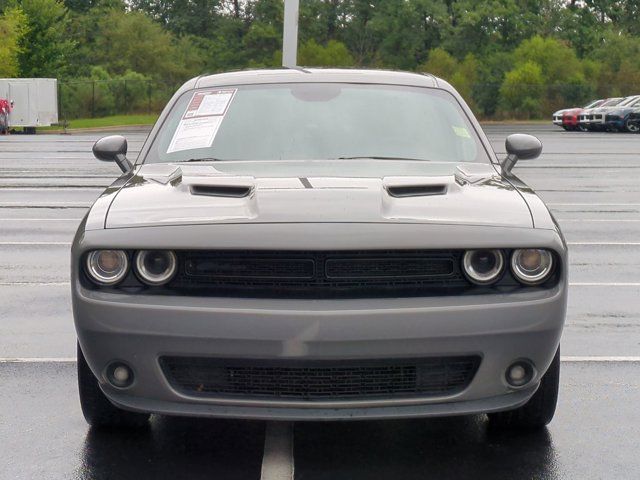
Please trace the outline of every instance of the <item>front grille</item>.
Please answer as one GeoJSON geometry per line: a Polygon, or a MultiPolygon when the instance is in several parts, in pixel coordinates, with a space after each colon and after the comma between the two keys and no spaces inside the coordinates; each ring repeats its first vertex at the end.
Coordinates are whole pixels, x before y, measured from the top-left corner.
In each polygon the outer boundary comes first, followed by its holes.
{"type": "Polygon", "coordinates": [[[311,401],[346,399],[358,400],[362,399],[441,396],[453,394],[464,390],[472,380],[480,363],[480,356],[441,357],[417,359],[354,361],[241,360],[194,357],[174,357],[166,356],[160,358],[160,364],[167,379],[174,388],[188,395],[199,396],[311,401]]]}
{"type": "Polygon", "coordinates": [[[178,251],[180,270],[167,287],[187,293],[228,296],[280,298],[393,297],[418,296],[434,294],[446,294],[448,290],[469,288],[469,284],[460,268],[461,251],[406,251],[178,251]]]}

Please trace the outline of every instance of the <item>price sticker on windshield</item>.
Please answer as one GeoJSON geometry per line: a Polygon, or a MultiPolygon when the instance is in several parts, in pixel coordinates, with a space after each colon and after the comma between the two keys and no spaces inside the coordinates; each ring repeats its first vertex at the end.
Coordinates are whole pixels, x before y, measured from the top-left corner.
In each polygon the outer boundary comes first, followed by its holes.
{"type": "Polygon", "coordinates": [[[465,127],[457,126],[452,126],[454,133],[458,136],[462,138],[466,138],[470,139],[472,138],[469,133],[467,129],[465,127]]]}
{"type": "Polygon", "coordinates": [[[201,91],[194,93],[167,149],[167,153],[188,150],[211,147],[222,122],[235,95],[237,89],[218,89],[201,91]]]}

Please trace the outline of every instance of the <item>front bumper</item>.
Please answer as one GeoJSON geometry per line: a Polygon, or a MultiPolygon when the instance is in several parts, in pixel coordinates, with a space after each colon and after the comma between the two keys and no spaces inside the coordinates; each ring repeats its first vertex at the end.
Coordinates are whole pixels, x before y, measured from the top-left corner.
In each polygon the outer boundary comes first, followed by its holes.
{"type": "Polygon", "coordinates": [[[112,402],[126,409],[166,414],[245,418],[302,420],[409,417],[465,414],[506,410],[524,404],[536,390],[538,381],[553,359],[560,339],[566,308],[566,284],[562,283],[554,289],[521,294],[423,298],[345,300],[288,300],[138,296],[87,291],[76,281],[74,285],[73,304],[76,327],[81,347],[104,392],[112,402]],[[337,360],[344,359],[387,359],[477,354],[483,358],[476,375],[464,391],[449,396],[371,400],[313,401],[195,397],[176,390],[169,384],[158,362],[161,355],[178,355],[229,358],[337,360]],[[529,358],[536,365],[537,377],[528,388],[519,391],[509,388],[504,379],[505,368],[519,358],[529,358]],[[107,365],[114,360],[124,361],[134,369],[135,381],[131,387],[120,390],[109,385],[103,375],[107,365]]]}

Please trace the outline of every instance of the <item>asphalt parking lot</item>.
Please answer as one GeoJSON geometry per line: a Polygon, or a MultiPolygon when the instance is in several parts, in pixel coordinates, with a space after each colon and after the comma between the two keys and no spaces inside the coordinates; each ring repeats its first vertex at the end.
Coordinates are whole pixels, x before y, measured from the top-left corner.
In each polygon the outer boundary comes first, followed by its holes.
{"type": "MultiPolygon", "coordinates": [[[[636,453],[640,430],[640,228],[640,135],[566,132],[548,125],[488,126],[484,127],[498,153],[504,154],[504,137],[517,131],[538,135],[545,147],[541,159],[518,164],[516,173],[539,192],[559,220],[570,246],[570,292],[568,316],[562,343],[561,397],[556,418],[546,431],[530,435],[499,434],[489,430],[483,416],[430,420],[290,424],[166,418],[154,418],[148,430],[131,435],[90,431],[82,418],[75,385],[75,342],[69,294],[69,246],[77,225],[93,200],[118,174],[117,166],[93,160],[91,147],[100,134],[17,136],[0,137],[0,392],[0,479],[40,479],[253,478],[340,479],[388,478],[621,479],[640,478],[640,459],[636,453]]],[[[131,156],[137,155],[147,133],[142,130],[127,132],[131,156]]]]}

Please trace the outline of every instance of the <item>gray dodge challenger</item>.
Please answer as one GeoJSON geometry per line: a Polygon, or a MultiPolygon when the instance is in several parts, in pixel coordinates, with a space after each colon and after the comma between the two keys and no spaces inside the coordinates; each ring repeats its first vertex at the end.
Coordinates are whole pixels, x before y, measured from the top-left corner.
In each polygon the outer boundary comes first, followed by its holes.
{"type": "Polygon", "coordinates": [[[100,139],[92,149],[99,160],[116,162],[123,174],[104,191],[81,222],[72,246],[72,299],[78,342],[78,380],[83,415],[92,426],[143,426],[153,414],[285,420],[331,420],[443,416],[485,413],[495,427],[525,429],[546,426],[554,415],[559,385],[559,346],[567,302],[567,247],[557,223],[537,195],[511,172],[517,161],[537,158],[543,148],[537,138],[519,133],[507,137],[505,158],[497,157],[469,108],[451,85],[433,75],[384,71],[295,68],[227,73],[194,78],[182,86],[168,103],[135,161],[127,157],[127,141],[118,135],[100,139]]]}

